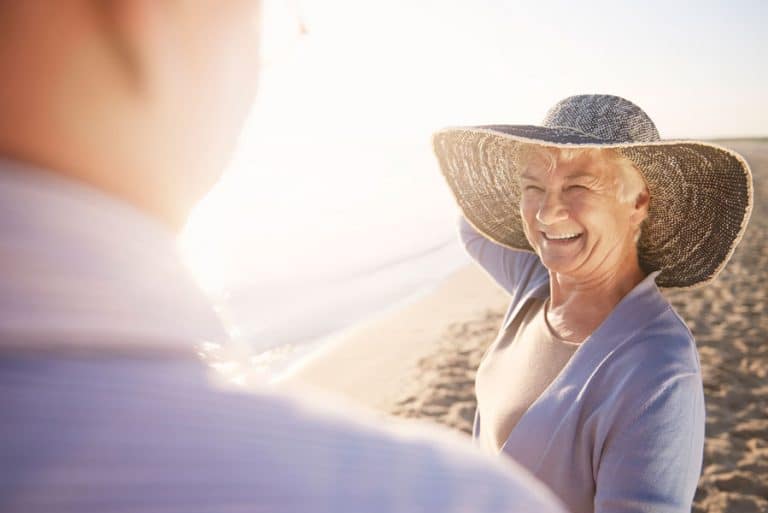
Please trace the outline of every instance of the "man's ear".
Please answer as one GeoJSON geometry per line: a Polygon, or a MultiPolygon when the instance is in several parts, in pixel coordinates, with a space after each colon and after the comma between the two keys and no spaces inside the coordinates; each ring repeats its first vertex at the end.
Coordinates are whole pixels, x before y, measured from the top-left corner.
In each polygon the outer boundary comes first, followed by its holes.
{"type": "Polygon", "coordinates": [[[154,6],[152,0],[91,0],[96,19],[119,67],[123,70],[131,86],[137,89],[141,89],[145,83],[145,74],[142,43],[146,36],[145,32],[151,29],[154,6]]]}

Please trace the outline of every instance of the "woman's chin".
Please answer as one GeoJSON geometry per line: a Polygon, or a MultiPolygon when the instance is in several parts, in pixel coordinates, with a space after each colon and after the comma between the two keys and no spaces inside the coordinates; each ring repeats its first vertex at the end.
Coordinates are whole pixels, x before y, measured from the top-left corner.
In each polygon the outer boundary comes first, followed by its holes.
{"type": "Polygon", "coordinates": [[[565,273],[575,270],[578,266],[579,256],[583,247],[580,241],[575,241],[569,244],[555,244],[544,242],[537,252],[543,264],[550,272],[565,273]]]}

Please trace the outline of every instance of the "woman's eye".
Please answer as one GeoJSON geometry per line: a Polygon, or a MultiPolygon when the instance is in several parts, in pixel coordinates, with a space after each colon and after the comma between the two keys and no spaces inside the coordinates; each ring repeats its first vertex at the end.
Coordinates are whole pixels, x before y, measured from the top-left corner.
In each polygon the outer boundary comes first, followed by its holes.
{"type": "Polygon", "coordinates": [[[528,185],[524,187],[525,192],[526,191],[530,191],[539,192],[544,190],[540,187],[533,185],[528,185]]]}
{"type": "Polygon", "coordinates": [[[566,190],[572,190],[576,191],[581,190],[589,190],[589,186],[588,188],[586,185],[575,184],[573,185],[568,186],[566,190]]]}

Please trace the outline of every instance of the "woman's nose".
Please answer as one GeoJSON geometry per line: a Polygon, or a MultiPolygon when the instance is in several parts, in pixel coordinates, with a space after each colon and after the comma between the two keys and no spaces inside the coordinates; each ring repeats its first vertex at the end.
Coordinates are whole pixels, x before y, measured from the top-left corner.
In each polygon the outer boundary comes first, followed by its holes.
{"type": "Polygon", "coordinates": [[[555,192],[546,192],[543,197],[536,215],[536,220],[543,225],[551,225],[568,218],[568,211],[560,196],[560,194],[555,192]]]}

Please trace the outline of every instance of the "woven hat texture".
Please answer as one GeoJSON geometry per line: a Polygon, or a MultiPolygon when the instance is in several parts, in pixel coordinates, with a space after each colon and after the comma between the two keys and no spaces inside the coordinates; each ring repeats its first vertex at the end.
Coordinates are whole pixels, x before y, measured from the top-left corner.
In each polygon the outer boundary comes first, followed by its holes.
{"type": "Polygon", "coordinates": [[[520,151],[530,145],[564,148],[613,148],[618,155],[629,159],[642,174],[650,192],[649,213],[638,244],[640,262],[645,272],[660,271],[655,283],[665,288],[686,288],[704,284],[713,280],[724,267],[744,233],[752,208],[752,176],[747,162],[736,152],[709,142],[678,140],[661,140],[654,124],[648,115],[630,101],[611,95],[580,95],[563,99],[547,113],[542,126],[524,125],[493,125],[443,129],[433,136],[433,146],[442,172],[465,218],[480,232],[493,241],[510,248],[532,251],[523,231],[519,208],[520,197],[518,159],[520,151]]]}

